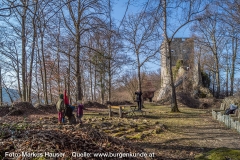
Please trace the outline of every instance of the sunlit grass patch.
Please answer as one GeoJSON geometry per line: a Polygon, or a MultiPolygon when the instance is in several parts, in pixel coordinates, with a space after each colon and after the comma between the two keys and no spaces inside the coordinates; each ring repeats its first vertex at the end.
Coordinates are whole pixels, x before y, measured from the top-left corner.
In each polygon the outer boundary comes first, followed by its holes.
{"type": "Polygon", "coordinates": [[[224,148],[220,148],[214,149],[204,154],[202,154],[195,156],[195,159],[198,160],[227,160],[225,159],[232,160],[239,160],[240,158],[240,150],[236,150],[223,147],[224,148]]]}
{"type": "Polygon", "coordinates": [[[140,133],[136,133],[138,134],[131,135],[127,135],[126,138],[132,140],[140,140],[144,138],[144,134],[140,133]]]}

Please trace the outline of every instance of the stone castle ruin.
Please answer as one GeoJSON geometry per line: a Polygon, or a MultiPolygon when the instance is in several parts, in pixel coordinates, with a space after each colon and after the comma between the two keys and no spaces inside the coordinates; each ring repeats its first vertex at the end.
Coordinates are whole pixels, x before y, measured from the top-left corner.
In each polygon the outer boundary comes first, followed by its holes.
{"type": "MultiPolygon", "coordinates": [[[[180,85],[188,78],[191,82],[192,88],[195,88],[201,84],[201,80],[200,82],[201,77],[200,66],[198,62],[195,62],[194,53],[194,39],[190,38],[174,38],[171,43],[170,50],[171,48],[172,61],[172,65],[171,63],[173,73],[174,75],[175,83],[175,87],[181,86],[180,85]]],[[[161,51],[161,87],[157,96],[157,101],[159,101],[162,99],[166,98],[166,94],[167,96],[171,91],[170,83],[169,64],[169,59],[167,55],[164,43],[162,43],[160,53],[161,51]]]]}

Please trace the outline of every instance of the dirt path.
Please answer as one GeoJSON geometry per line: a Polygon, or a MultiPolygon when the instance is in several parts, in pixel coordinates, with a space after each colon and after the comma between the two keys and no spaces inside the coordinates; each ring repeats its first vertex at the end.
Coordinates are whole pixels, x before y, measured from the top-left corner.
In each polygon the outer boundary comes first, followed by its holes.
{"type": "Polygon", "coordinates": [[[162,116],[161,122],[166,123],[169,128],[161,134],[146,138],[146,142],[139,142],[136,144],[142,146],[149,152],[154,152],[159,156],[158,159],[194,159],[194,156],[198,154],[207,152],[213,149],[218,148],[225,147],[233,149],[240,149],[240,144],[239,146],[240,138],[240,134],[236,131],[231,129],[227,129],[225,125],[219,122],[212,119],[211,114],[207,113],[203,113],[191,115],[187,113],[184,113],[177,116],[175,115],[169,116],[169,114],[162,116]],[[172,122],[168,119],[172,119],[172,122]]]}

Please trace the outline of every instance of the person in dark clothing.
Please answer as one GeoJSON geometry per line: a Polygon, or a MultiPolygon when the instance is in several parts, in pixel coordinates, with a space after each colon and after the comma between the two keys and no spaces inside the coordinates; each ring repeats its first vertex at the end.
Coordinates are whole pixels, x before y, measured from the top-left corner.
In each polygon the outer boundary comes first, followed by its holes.
{"type": "Polygon", "coordinates": [[[225,110],[225,115],[234,114],[235,112],[238,108],[238,103],[234,104],[230,104],[230,107],[229,108],[225,110]]]}
{"type": "Polygon", "coordinates": [[[141,91],[137,91],[136,93],[135,91],[136,97],[136,101],[138,106],[138,110],[141,110],[142,106],[142,100],[141,95],[142,97],[142,92],[141,91]]]}

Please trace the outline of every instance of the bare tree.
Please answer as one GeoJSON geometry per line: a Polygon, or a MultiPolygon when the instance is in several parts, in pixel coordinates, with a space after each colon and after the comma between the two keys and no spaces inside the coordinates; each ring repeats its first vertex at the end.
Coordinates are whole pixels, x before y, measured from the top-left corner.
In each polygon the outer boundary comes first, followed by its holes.
{"type": "Polygon", "coordinates": [[[0,3],[0,17],[6,17],[11,16],[11,15],[13,11],[13,9],[20,7],[23,7],[23,5],[16,0],[2,0],[0,3]]]}
{"type": "Polygon", "coordinates": [[[144,11],[135,15],[129,15],[123,23],[123,32],[122,30],[123,39],[127,41],[129,43],[125,46],[128,51],[129,51],[135,55],[138,79],[138,92],[142,92],[141,70],[144,64],[154,58],[155,58],[155,56],[159,51],[159,35],[157,27],[158,22],[152,14],[151,12],[147,12],[145,8],[144,11]]]}
{"type": "MultiPolygon", "coordinates": [[[[14,69],[16,72],[19,93],[22,100],[22,101],[26,101],[26,75],[27,71],[26,64],[27,55],[26,51],[27,41],[27,37],[26,28],[27,24],[26,20],[27,14],[28,3],[27,1],[23,1],[19,2],[15,1],[13,2],[16,3],[21,4],[21,7],[13,8],[13,13],[11,16],[11,18],[16,20],[17,21],[13,24],[9,17],[5,17],[4,20],[5,25],[8,25],[10,29],[7,31],[15,33],[15,36],[19,37],[19,41],[16,39],[10,38],[10,40],[8,40],[9,44],[5,43],[4,48],[9,50],[5,50],[4,53],[7,58],[8,59],[12,59],[13,54],[17,55],[17,57],[13,59],[14,64],[16,61],[16,69],[14,69]],[[21,52],[19,49],[17,48],[21,48],[21,52]],[[15,51],[12,54],[11,51],[15,51]],[[18,55],[18,52],[22,53],[18,55]]],[[[13,36],[12,34],[8,33],[9,36],[13,36]]]]}
{"type": "Polygon", "coordinates": [[[240,27],[239,29],[240,19],[240,11],[238,7],[239,7],[240,3],[239,1],[228,1],[223,0],[219,1],[216,1],[216,5],[220,8],[222,12],[218,15],[220,15],[219,18],[225,25],[224,26],[225,30],[224,35],[226,38],[229,38],[229,44],[231,48],[228,51],[232,53],[229,56],[230,59],[231,57],[230,68],[230,96],[232,96],[234,91],[234,84],[236,69],[237,57],[239,49],[238,44],[239,44],[240,34],[239,36],[240,27]]]}
{"type": "Polygon", "coordinates": [[[82,81],[81,66],[80,60],[81,56],[81,49],[82,45],[81,45],[83,37],[82,37],[86,32],[97,28],[98,26],[93,23],[94,22],[92,21],[97,22],[98,17],[96,16],[104,11],[104,2],[96,0],[84,1],[79,0],[70,2],[67,0],[67,8],[63,8],[62,10],[62,14],[64,19],[65,25],[67,28],[72,37],[74,37],[74,41],[76,48],[74,59],[75,61],[75,72],[77,91],[77,99],[81,100],[83,96],[82,93],[82,84],[81,79],[82,81]]]}
{"type": "Polygon", "coordinates": [[[172,60],[171,45],[172,41],[175,36],[179,31],[190,23],[194,21],[199,20],[199,14],[200,14],[205,10],[207,5],[203,4],[202,1],[197,1],[193,0],[189,1],[182,1],[173,2],[165,0],[158,4],[162,6],[163,7],[158,7],[163,9],[163,20],[162,27],[164,39],[164,43],[163,43],[165,51],[164,51],[167,57],[168,63],[166,63],[166,67],[168,71],[170,79],[169,80],[171,88],[171,111],[174,112],[179,112],[179,111],[176,98],[176,93],[174,83],[172,68],[172,60]]]}
{"type": "Polygon", "coordinates": [[[203,15],[208,18],[206,18],[197,22],[197,27],[195,27],[195,31],[199,33],[202,37],[201,40],[203,40],[201,43],[207,47],[212,54],[214,61],[214,63],[211,62],[209,67],[214,75],[216,82],[216,96],[218,99],[221,90],[220,73],[221,66],[220,65],[221,60],[221,56],[223,53],[223,48],[224,50],[226,44],[226,40],[227,40],[224,34],[224,25],[220,20],[218,14],[215,10],[212,9],[211,11],[209,10],[203,15]]]}
{"type": "Polygon", "coordinates": [[[32,26],[33,31],[32,36],[31,53],[30,60],[29,73],[27,75],[27,97],[26,97],[28,102],[31,102],[32,86],[32,80],[33,66],[35,54],[36,43],[37,33],[37,23],[36,25],[37,19],[38,4],[38,0],[37,0],[33,3],[35,3],[33,6],[33,11],[31,11],[32,15],[31,14],[32,26]]]}
{"type": "Polygon", "coordinates": [[[22,60],[21,64],[22,72],[21,74],[22,78],[22,101],[26,101],[27,100],[26,93],[26,68],[27,70],[26,65],[26,45],[27,41],[26,32],[26,20],[28,0],[23,0],[22,2],[23,8],[22,6],[22,11],[17,10],[17,13],[18,11],[21,17],[21,33],[22,49],[22,60]]]}
{"type": "MultiPolygon", "coordinates": [[[[105,34],[100,32],[96,32],[91,38],[91,46],[89,46],[90,51],[88,56],[89,58],[90,66],[93,66],[94,70],[94,78],[96,81],[94,82],[95,86],[93,87],[99,90],[99,94],[100,100],[102,104],[105,102],[105,97],[107,90],[107,76],[108,66],[108,62],[109,56],[108,58],[107,44],[107,40],[108,40],[105,36],[105,34]]],[[[96,95],[96,93],[93,94],[96,95]]]]}
{"type": "Polygon", "coordinates": [[[125,88],[130,96],[133,102],[135,99],[135,93],[138,88],[138,75],[135,73],[129,72],[125,74],[118,80],[118,83],[123,84],[121,85],[125,87],[122,88],[125,88]]]}

